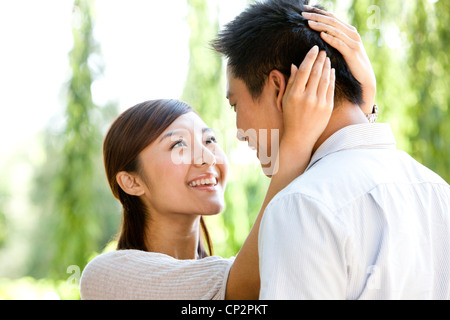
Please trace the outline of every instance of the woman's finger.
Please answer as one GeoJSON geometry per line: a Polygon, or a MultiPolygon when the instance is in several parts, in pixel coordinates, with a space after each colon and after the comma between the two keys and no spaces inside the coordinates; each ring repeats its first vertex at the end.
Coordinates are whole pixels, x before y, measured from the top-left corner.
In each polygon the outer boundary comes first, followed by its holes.
{"type": "Polygon", "coordinates": [[[332,16],[334,15],[330,12],[328,12],[316,7],[308,5],[304,5],[305,9],[308,11],[312,11],[318,13],[324,14],[325,15],[332,16]]]}
{"type": "Polygon", "coordinates": [[[330,104],[333,108],[334,104],[334,100],[335,86],[336,75],[335,74],[335,70],[336,69],[332,68],[330,74],[330,79],[326,97],[327,104],[330,104]]]}
{"type": "Polygon", "coordinates": [[[339,51],[344,57],[352,53],[352,48],[349,47],[344,41],[324,32],[321,32],[321,38],[327,43],[331,46],[339,51]]]}
{"type": "Polygon", "coordinates": [[[296,66],[293,63],[291,66],[291,73],[288,82],[286,86],[286,88],[285,93],[290,92],[290,91],[295,80],[297,75],[298,70],[296,66]]]}
{"type": "Polygon", "coordinates": [[[324,32],[344,42],[347,46],[351,48],[355,48],[358,46],[358,42],[352,39],[346,34],[340,30],[332,26],[322,23],[311,20],[309,20],[308,23],[311,28],[316,31],[324,32]]]}
{"type": "Polygon", "coordinates": [[[315,96],[317,93],[318,88],[325,62],[326,62],[326,55],[325,51],[321,51],[318,56],[311,71],[305,90],[306,91],[315,96]]]}
{"type": "Polygon", "coordinates": [[[360,39],[359,35],[354,27],[346,24],[334,17],[326,16],[326,15],[308,12],[303,12],[302,14],[305,18],[328,25],[332,26],[340,30],[344,33],[350,38],[355,41],[359,41],[360,39]]]}
{"type": "Polygon", "coordinates": [[[319,49],[317,45],[308,52],[303,61],[300,65],[297,72],[294,82],[292,85],[292,90],[295,90],[297,92],[303,92],[305,89],[312,69],[317,58],[319,53],[319,49]]]}
{"type": "Polygon", "coordinates": [[[308,11],[312,11],[313,13],[317,13],[319,14],[328,16],[328,17],[336,19],[338,21],[347,27],[347,28],[351,29],[355,28],[353,26],[343,21],[336,17],[333,13],[326,11],[322,10],[318,8],[307,5],[305,5],[305,7],[308,11]]]}
{"type": "Polygon", "coordinates": [[[329,58],[326,58],[322,73],[322,75],[319,82],[317,90],[317,95],[320,101],[326,101],[327,96],[327,92],[329,85],[331,69],[331,63],[329,58]]]}

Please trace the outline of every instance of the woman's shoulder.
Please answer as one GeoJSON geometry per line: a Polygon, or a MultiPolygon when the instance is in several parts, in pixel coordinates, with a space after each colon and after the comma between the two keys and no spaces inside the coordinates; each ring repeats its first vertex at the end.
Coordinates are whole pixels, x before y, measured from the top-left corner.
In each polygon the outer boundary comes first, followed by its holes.
{"type": "Polygon", "coordinates": [[[162,264],[173,265],[212,265],[217,263],[227,265],[233,263],[235,257],[226,259],[219,256],[212,256],[201,259],[189,260],[183,260],[177,259],[165,254],[138,250],[117,250],[98,255],[90,261],[86,267],[84,272],[90,269],[100,267],[98,268],[114,266],[116,267],[125,266],[130,263],[141,263],[135,266],[138,267],[142,267],[146,266],[149,267],[156,263],[159,268],[162,264]]]}
{"type": "MultiPolygon", "coordinates": [[[[195,260],[179,260],[165,254],[133,250],[118,250],[101,254],[90,261],[83,271],[80,283],[80,292],[82,299],[187,299],[193,295],[199,294],[198,299],[205,298],[205,294],[214,294],[207,287],[219,290],[224,283],[234,259],[226,259],[216,256],[195,260]],[[205,287],[200,286],[195,283],[205,283],[205,287]]],[[[206,299],[215,297],[207,295],[206,299]]]]}
{"type": "Polygon", "coordinates": [[[167,255],[158,253],[141,251],[142,250],[116,250],[114,251],[107,252],[99,255],[94,258],[87,264],[86,268],[99,267],[105,265],[110,265],[110,263],[126,263],[130,261],[135,261],[150,262],[156,261],[160,262],[163,260],[169,261],[174,258],[167,255]]]}

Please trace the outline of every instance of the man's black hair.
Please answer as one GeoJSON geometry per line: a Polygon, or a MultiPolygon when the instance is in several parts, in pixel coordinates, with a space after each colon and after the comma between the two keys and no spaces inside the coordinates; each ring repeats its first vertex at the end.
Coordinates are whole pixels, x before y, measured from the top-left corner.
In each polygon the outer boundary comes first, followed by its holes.
{"type": "Polygon", "coordinates": [[[304,5],[308,4],[310,0],[268,0],[253,4],[225,26],[212,43],[214,49],[228,58],[228,64],[234,77],[243,80],[247,86],[253,98],[256,99],[261,95],[264,84],[270,72],[275,69],[283,73],[287,79],[290,75],[291,64],[300,65],[308,52],[314,45],[318,45],[320,50],[324,50],[331,61],[332,67],[336,69],[336,78],[335,101],[347,100],[354,104],[363,105],[361,84],[353,77],[342,55],[335,49],[322,40],[319,32],[312,30],[308,25],[308,20],[301,15],[302,11],[307,11],[304,5]]]}

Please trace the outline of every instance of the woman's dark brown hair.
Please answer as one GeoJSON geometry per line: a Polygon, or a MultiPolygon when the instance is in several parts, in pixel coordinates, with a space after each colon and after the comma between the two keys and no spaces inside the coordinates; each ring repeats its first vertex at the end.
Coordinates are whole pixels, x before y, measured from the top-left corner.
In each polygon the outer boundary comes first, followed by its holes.
{"type": "MultiPolygon", "coordinates": [[[[116,174],[122,171],[140,173],[140,166],[138,154],[154,141],[179,117],[194,110],[186,103],[175,100],[151,100],[136,105],[122,113],[111,126],[104,140],[103,147],[104,164],[107,178],[113,194],[121,203],[123,207],[122,226],[118,241],[117,250],[134,249],[148,251],[145,243],[147,226],[149,222],[147,210],[139,197],[128,194],[121,189],[116,180],[116,174]]],[[[201,219],[201,229],[208,247],[209,254],[213,255],[211,240],[202,216],[201,219]]],[[[198,250],[199,259],[208,256],[200,236],[198,250]]]]}

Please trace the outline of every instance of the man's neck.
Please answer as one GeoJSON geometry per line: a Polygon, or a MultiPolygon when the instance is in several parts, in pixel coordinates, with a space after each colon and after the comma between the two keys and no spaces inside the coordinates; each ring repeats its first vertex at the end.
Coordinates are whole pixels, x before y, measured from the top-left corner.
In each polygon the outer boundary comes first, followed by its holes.
{"type": "Polygon", "coordinates": [[[313,149],[313,155],[319,147],[331,136],[336,132],[343,128],[351,125],[369,123],[366,117],[359,106],[346,101],[336,106],[332,113],[329,123],[325,130],[316,143],[313,149]]]}

